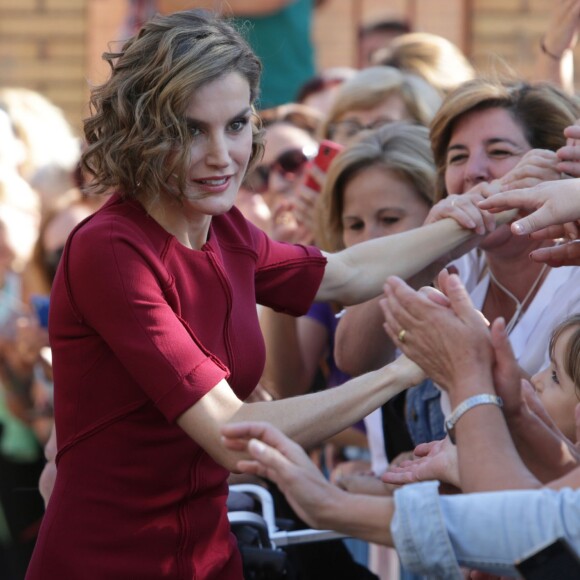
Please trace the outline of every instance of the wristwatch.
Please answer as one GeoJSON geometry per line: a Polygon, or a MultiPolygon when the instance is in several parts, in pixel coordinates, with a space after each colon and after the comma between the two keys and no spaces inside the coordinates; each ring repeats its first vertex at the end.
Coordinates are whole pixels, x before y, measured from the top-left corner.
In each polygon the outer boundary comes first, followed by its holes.
{"type": "Polygon", "coordinates": [[[500,396],[489,394],[480,394],[471,397],[459,404],[445,421],[444,425],[447,433],[452,443],[455,444],[455,427],[459,419],[469,410],[479,405],[486,404],[492,404],[502,408],[503,402],[500,396]]]}

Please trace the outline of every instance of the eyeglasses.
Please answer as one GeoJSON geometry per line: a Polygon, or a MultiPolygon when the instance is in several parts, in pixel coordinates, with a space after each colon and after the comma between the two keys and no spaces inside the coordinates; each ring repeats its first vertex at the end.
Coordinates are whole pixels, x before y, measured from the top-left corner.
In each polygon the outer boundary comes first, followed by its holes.
{"type": "Polygon", "coordinates": [[[275,172],[288,181],[293,181],[302,174],[308,161],[313,158],[316,153],[315,148],[307,147],[287,150],[280,155],[270,164],[263,164],[254,168],[251,173],[247,175],[244,181],[244,186],[249,189],[258,193],[263,193],[267,191],[271,173],[275,172]]]}
{"type": "Polygon", "coordinates": [[[336,141],[347,140],[353,137],[362,131],[375,130],[393,122],[391,119],[379,119],[372,123],[364,125],[353,119],[350,119],[330,124],[328,130],[329,138],[336,141]]]}

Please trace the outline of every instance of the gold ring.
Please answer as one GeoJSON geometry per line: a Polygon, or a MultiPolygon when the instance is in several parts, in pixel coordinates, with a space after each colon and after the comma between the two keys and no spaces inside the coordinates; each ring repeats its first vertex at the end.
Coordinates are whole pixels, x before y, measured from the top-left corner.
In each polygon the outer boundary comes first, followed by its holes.
{"type": "Polygon", "coordinates": [[[399,342],[404,343],[405,339],[406,332],[408,332],[404,329],[401,329],[398,334],[398,338],[399,342]]]}

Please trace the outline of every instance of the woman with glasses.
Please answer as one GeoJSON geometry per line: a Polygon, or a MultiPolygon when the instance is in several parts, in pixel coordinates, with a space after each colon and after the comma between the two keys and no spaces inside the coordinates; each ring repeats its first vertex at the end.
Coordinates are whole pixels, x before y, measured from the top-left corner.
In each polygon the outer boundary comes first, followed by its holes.
{"type": "Polygon", "coordinates": [[[321,125],[321,138],[329,139],[344,145],[348,145],[363,132],[374,129],[393,121],[409,121],[428,126],[442,101],[439,93],[421,78],[391,67],[377,66],[361,70],[342,84],[337,92],[328,116],[321,125]]]}
{"type": "Polygon", "coordinates": [[[294,210],[303,182],[308,162],[315,157],[318,150],[318,142],[304,129],[285,119],[266,124],[264,154],[260,162],[246,177],[243,184],[245,189],[261,195],[270,212],[270,222],[266,231],[278,241],[312,243],[314,237],[310,228],[298,223],[294,210]]]}

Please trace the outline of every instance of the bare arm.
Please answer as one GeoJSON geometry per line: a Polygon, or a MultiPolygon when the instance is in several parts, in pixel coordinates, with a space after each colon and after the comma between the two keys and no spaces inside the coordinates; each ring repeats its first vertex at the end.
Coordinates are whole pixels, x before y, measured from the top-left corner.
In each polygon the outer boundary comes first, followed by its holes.
{"type": "MultiPolygon", "coordinates": [[[[348,307],[338,324],[335,339],[334,355],[337,366],[344,372],[352,376],[356,376],[380,368],[393,360],[396,355],[396,346],[385,333],[382,314],[379,303],[382,297],[380,296],[364,303],[348,307]]],[[[431,284],[433,280],[440,270],[447,263],[446,259],[434,263],[407,281],[411,287],[416,288],[431,284]]]]}
{"type": "MultiPolygon", "coordinates": [[[[372,240],[358,244],[335,254],[325,254],[328,261],[322,282],[316,297],[317,301],[336,301],[347,306],[367,301],[380,295],[386,277],[395,275],[405,279],[414,275],[441,259],[447,264],[451,252],[473,237],[473,232],[460,226],[454,219],[440,219],[439,221],[405,232],[372,240]]],[[[514,212],[505,212],[496,216],[495,222],[504,223],[513,217],[514,212]]]]}
{"type": "MultiPolygon", "coordinates": [[[[377,369],[393,360],[397,347],[390,341],[385,342],[382,316],[380,314],[379,297],[366,302],[348,307],[341,319],[336,332],[334,355],[338,368],[353,376],[377,369]]],[[[476,201],[482,200],[483,196],[478,193],[471,196],[474,201],[469,201],[466,195],[454,196],[460,203],[444,200],[431,210],[427,219],[430,229],[436,222],[444,222],[451,229],[452,222],[444,218],[452,218],[463,227],[476,229],[477,233],[482,234],[496,226],[492,216],[482,211],[475,205],[476,201]],[[467,209],[463,209],[463,205],[468,205],[467,209]]],[[[448,253],[441,253],[438,259],[428,263],[428,267],[416,269],[408,280],[409,285],[416,288],[430,284],[439,271],[448,264],[453,256],[448,253]]],[[[441,242],[439,237],[442,229],[433,230],[432,239],[424,244],[434,243],[436,248],[441,242]]],[[[477,243],[477,238],[473,237],[471,242],[460,248],[456,254],[460,255],[477,243]]],[[[425,227],[405,232],[410,234],[427,229],[425,227]]],[[[410,254],[411,265],[416,263],[416,256],[410,254]]],[[[420,251],[414,253],[422,255],[426,248],[422,247],[420,251]]],[[[395,248],[395,256],[401,256],[395,248]]],[[[508,218],[504,214],[500,220],[508,218]]],[[[399,275],[405,279],[404,274],[399,275]]]]}
{"type": "Polygon", "coordinates": [[[319,363],[327,348],[328,342],[328,333],[325,327],[317,321],[305,316],[299,318],[279,313],[265,307],[260,316],[260,324],[266,345],[266,362],[262,380],[268,390],[279,398],[305,394],[312,384],[319,363]]]}
{"type": "Polygon", "coordinates": [[[240,462],[239,467],[241,471],[267,477],[276,483],[285,495],[298,515],[312,527],[323,529],[331,529],[375,543],[393,545],[390,529],[390,522],[394,513],[394,503],[390,498],[369,496],[349,493],[329,483],[312,463],[302,448],[269,424],[261,423],[243,423],[224,426],[225,444],[235,450],[241,445],[247,446],[251,459],[240,462]]]}
{"type": "Polygon", "coordinates": [[[574,94],[574,72],[573,49],[576,45],[578,26],[580,22],[580,2],[576,0],[554,0],[553,5],[553,11],[548,28],[542,39],[542,49],[540,50],[536,68],[538,80],[549,81],[562,88],[570,94],[574,94]]]}
{"type": "Polygon", "coordinates": [[[364,303],[347,308],[338,325],[336,333],[334,355],[337,366],[344,372],[352,376],[356,376],[381,367],[393,360],[396,350],[395,346],[386,335],[382,323],[382,318],[379,304],[380,296],[364,303]]]}
{"type": "Polygon", "coordinates": [[[305,447],[309,447],[324,440],[358,421],[398,393],[421,380],[423,376],[418,367],[402,356],[387,367],[351,380],[341,386],[317,393],[275,401],[245,404],[237,398],[224,379],[177,419],[179,426],[210,454],[219,463],[231,470],[235,470],[241,455],[223,446],[220,439],[220,428],[227,423],[248,421],[269,421],[287,435],[305,447]]]}

